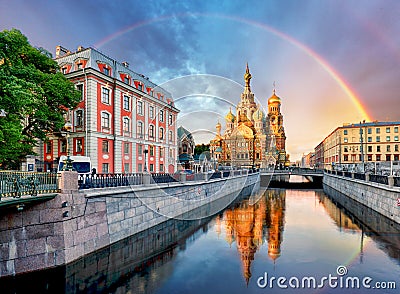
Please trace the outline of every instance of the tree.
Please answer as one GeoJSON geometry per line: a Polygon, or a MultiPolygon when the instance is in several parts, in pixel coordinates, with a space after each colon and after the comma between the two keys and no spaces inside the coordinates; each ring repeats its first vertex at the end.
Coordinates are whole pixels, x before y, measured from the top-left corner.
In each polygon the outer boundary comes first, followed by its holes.
{"type": "Polygon", "coordinates": [[[199,145],[201,144],[196,145],[195,148],[194,153],[195,155],[199,155],[203,153],[204,152],[209,151],[209,149],[210,145],[208,144],[205,145],[204,142],[203,144],[199,145]]]}
{"type": "Polygon", "coordinates": [[[0,117],[0,163],[2,168],[18,168],[21,162],[26,156],[33,153],[33,149],[39,140],[46,140],[46,134],[60,130],[65,123],[64,118],[67,109],[75,107],[80,99],[80,92],[76,90],[73,84],[60,72],[58,64],[51,58],[51,54],[42,48],[35,48],[30,45],[27,38],[18,30],[14,29],[0,32],[0,109],[4,109],[7,117],[0,117]]]}

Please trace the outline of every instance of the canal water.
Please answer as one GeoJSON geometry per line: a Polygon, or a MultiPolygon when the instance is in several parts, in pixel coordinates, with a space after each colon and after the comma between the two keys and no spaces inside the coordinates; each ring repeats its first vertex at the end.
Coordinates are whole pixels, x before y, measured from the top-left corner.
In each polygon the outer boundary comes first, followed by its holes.
{"type": "Polygon", "coordinates": [[[213,217],[194,221],[171,220],[150,230],[143,232],[78,261],[66,267],[0,281],[0,293],[80,293],[276,293],[399,293],[400,283],[400,226],[368,209],[339,196],[332,199],[321,190],[300,190],[268,189],[249,195],[244,195],[229,207],[213,217]]]}

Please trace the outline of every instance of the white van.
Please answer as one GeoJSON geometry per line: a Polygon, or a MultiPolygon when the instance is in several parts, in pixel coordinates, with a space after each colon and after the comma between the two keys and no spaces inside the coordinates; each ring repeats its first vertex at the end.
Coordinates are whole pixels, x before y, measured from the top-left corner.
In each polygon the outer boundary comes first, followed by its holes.
{"type": "MultiPolygon", "coordinates": [[[[72,165],[75,171],[76,171],[80,174],[90,174],[92,170],[92,167],[90,157],[84,156],[69,156],[72,161],[72,165]]],[[[68,156],[62,155],[60,158],[57,171],[58,173],[62,171],[66,160],[68,156]]]]}

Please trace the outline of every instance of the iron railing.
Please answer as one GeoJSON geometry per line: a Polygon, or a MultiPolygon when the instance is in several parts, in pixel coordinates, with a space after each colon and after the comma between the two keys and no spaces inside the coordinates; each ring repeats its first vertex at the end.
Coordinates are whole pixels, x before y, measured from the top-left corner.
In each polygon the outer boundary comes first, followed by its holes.
{"type": "Polygon", "coordinates": [[[366,178],[366,177],[364,173],[354,173],[354,177],[355,179],[364,180],[365,182],[366,178]]]}
{"type": "Polygon", "coordinates": [[[378,183],[388,185],[388,178],[387,176],[372,174],[370,175],[369,176],[369,181],[378,183]]]}
{"type": "Polygon", "coordinates": [[[25,195],[37,196],[39,194],[56,193],[60,192],[58,185],[58,180],[59,176],[57,173],[35,172],[4,171],[0,171],[0,199],[13,197],[14,198],[18,198],[25,195]]]}
{"type": "Polygon", "coordinates": [[[400,187],[400,177],[394,177],[394,186],[399,187],[400,187]]]}
{"type": "Polygon", "coordinates": [[[151,175],[152,181],[150,182],[159,183],[157,184],[163,183],[168,183],[175,182],[179,181],[170,174],[168,173],[154,173],[152,174],[151,175]]]}
{"type": "Polygon", "coordinates": [[[136,185],[143,185],[143,173],[130,173],[128,174],[105,174],[83,175],[79,175],[78,179],[78,183],[79,189],[99,188],[114,187],[136,185]]]}

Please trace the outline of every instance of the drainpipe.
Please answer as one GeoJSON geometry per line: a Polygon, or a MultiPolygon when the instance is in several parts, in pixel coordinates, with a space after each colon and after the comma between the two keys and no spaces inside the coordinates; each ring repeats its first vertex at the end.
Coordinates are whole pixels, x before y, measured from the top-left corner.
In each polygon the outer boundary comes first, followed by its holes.
{"type": "Polygon", "coordinates": [[[85,97],[84,96],[85,108],[85,133],[84,146],[84,150],[85,156],[88,156],[88,141],[87,143],[88,137],[88,97],[88,80],[85,68],[83,68],[83,73],[85,77],[85,89],[84,93],[85,97]]]}

